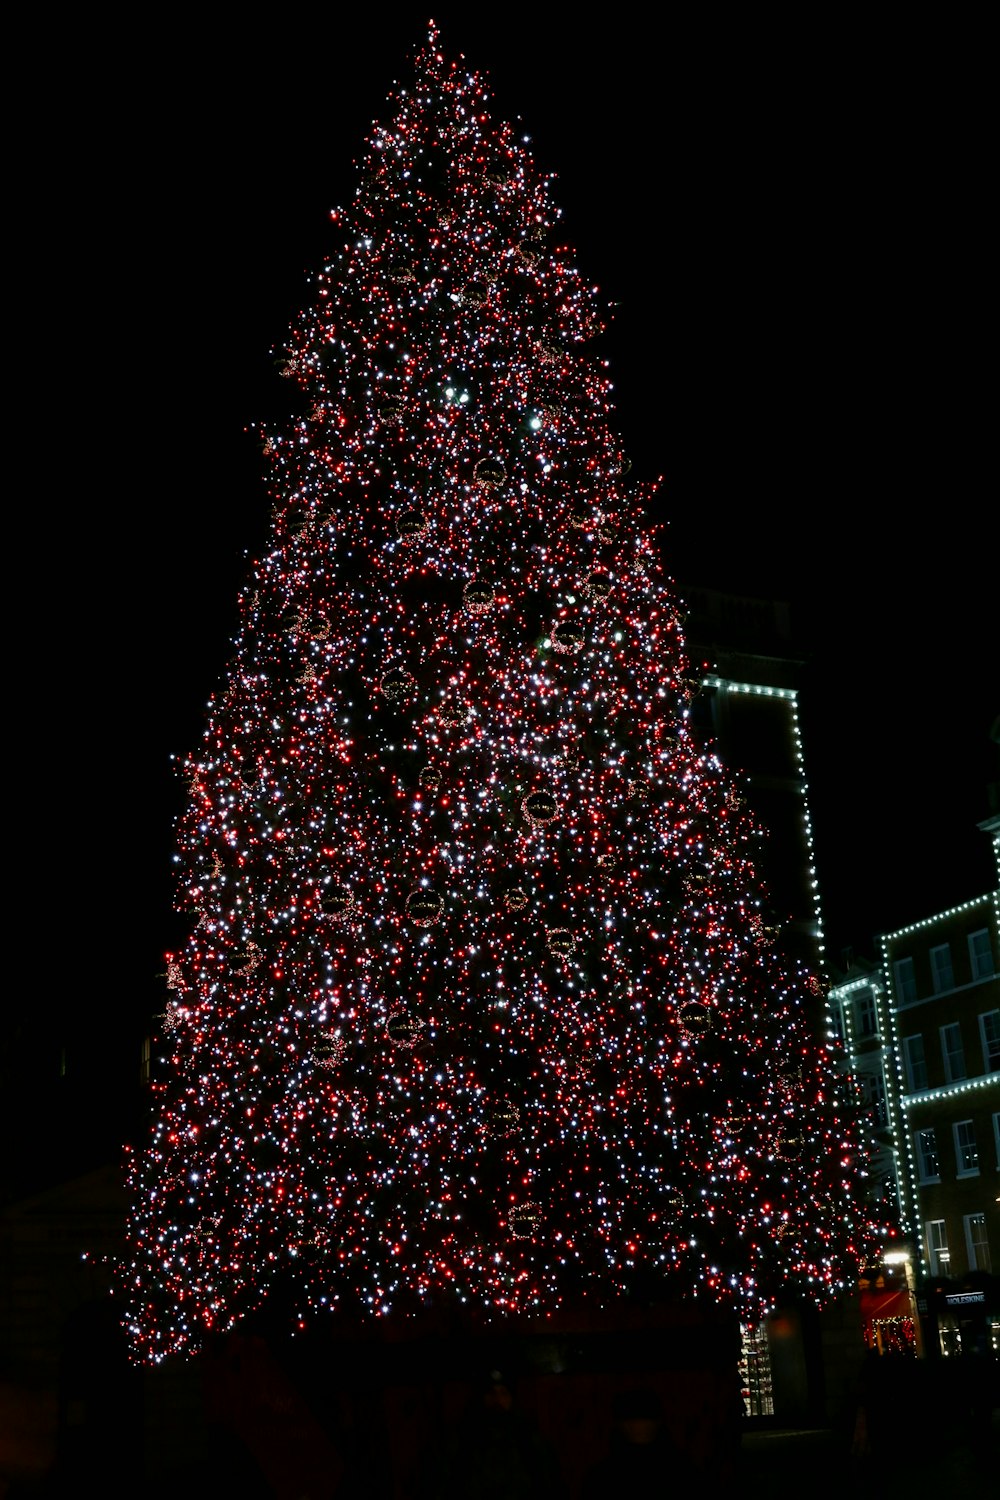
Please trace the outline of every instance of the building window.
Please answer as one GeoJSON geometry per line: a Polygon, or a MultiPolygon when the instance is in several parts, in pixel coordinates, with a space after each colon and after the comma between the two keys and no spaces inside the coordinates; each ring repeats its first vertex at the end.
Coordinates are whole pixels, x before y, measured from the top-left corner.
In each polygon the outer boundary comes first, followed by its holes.
{"type": "Polygon", "coordinates": [[[964,1216],[969,1271],[991,1272],[991,1260],[988,1239],[985,1212],[980,1212],[964,1216]]]}
{"type": "Polygon", "coordinates": [[[971,972],[973,980],[992,977],[995,971],[994,961],[988,928],[969,934],[968,939],[971,972]]]}
{"type": "Polygon", "coordinates": [[[932,1277],[945,1277],[949,1274],[950,1256],[947,1244],[945,1221],[941,1219],[926,1222],[926,1231],[931,1273],[932,1277]]]}
{"type": "Polygon", "coordinates": [[[855,1017],[857,1033],[860,1037],[869,1037],[877,1034],[877,1019],[874,993],[870,987],[859,992],[855,999],[855,1017]]]}
{"type": "Polygon", "coordinates": [[[1000,1169],[1000,1112],[995,1112],[992,1117],[993,1121],[994,1140],[996,1157],[996,1164],[998,1169],[1000,1169]]]}
{"type": "Polygon", "coordinates": [[[898,960],[894,963],[895,990],[899,1003],[903,1004],[916,1000],[917,996],[913,960],[909,957],[898,960]]]}
{"type": "Polygon", "coordinates": [[[979,1021],[985,1072],[1000,1072],[1000,1009],[980,1014],[979,1021]]]}
{"type": "Polygon", "coordinates": [[[901,1207],[899,1200],[897,1179],[894,1173],[887,1173],[879,1181],[875,1196],[875,1203],[896,1216],[900,1215],[901,1207]]]}
{"type": "Polygon", "coordinates": [[[979,1161],[974,1124],[972,1120],[954,1122],[953,1128],[957,1173],[959,1177],[979,1174],[979,1161]]]}
{"type": "Polygon", "coordinates": [[[934,994],[939,994],[954,987],[954,980],[950,947],[949,943],[933,947],[930,951],[930,956],[934,994]]]}
{"type": "Polygon", "coordinates": [[[911,1092],[919,1091],[927,1088],[927,1068],[922,1034],[917,1034],[903,1038],[904,1059],[908,1085],[911,1092]]]}
{"type": "Polygon", "coordinates": [[[953,1082],[964,1080],[967,1076],[966,1072],[960,1024],[956,1022],[942,1026],[940,1030],[942,1054],[946,1081],[953,1082]]]}
{"type": "Polygon", "coordinates": [[[919,1175],[921,1183],[935,1182],[940,1180],[940,1165],[936,1139],[936,1132],[932,1126],[915,1132],[915,1141],[919,1175]]]}
{"type": "Polygon", "coordinates": [[[872,1120],[876,1129],[885,1129],[888,1124],[888,1109],[886,1092],[883,1075],[880,1071],[870,1076],[869,1091],[869,1102],[872,1120]]]}
{"type": "Polygon", "coordinates": [[[151,1051],[152,1039],[148,1035],[142,1040],[140,1056],[140,1086],[144,1087],[149,1085],[151,1076],[151,1051]]]}

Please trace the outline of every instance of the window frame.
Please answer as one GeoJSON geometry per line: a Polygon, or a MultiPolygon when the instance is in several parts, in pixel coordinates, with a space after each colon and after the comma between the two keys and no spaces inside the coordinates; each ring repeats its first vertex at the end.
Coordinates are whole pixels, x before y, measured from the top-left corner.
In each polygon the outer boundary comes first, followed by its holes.
{"type": "Polygon", "coordinates": [[[948,1245],[946,1229],[946,1222],[943,1218],[925,1221],[925,1235],[932,1278],[939,1279],[947,1277],[950,1271],[950,1251],[948,1245]]]}
{"type": "Polygon", "coordinates": [[[941,1181],[940,1164],[940,1155],[935,1126],[928,1126],[914,1131],[914,1149],[917,1163],[918,1179],[921,1185],[937,1183],[941,1181]],[[929,1162],[936,1170],[927,1171],[929,1162]],[[929,1143],[924,1141],[929,1137],[929,1143]]]}
{"type": "Polygon", "coordinates": [[[1000,1008],[979,1013],[978,1021],[984,1072],[988,1074],[1000,1071],[1000,1008]],[[987,1034],[993,1030],[992,1040],[987,1034]]]}
{"type": "Polygon", "coordinates": [[[967,938],[971,976],[974,981],[991,978],[996,974],[996,967],[989,927],[984,927],[968,934],[967,938]],[[983,955],[977,952],[976,939],[985,939],[985,955],[988,960],[988,967],[983,964],[983,955]]]}
{"type": "Polygon", "coordinates": [[[945,1078],[948,1083],[962,1082],[967,1079],[968,1073],[965,1060],[964,1042],[960,1021],[949,1021],[939,1026],[940,1045],[945,1078]],[[957,1047],[953,1048],[948,1046],[946,1036],[957,1040],[957,1047]]]}
{"type": "Polygon", "coordinates": [[[979,1152],[974,1120],[970,1119],[957,1120],[952,1123],[952,1134],[955,1153],[956,1178],[964,1179],[980,1175],[979,1152]],[[970,1166],[964,1164],[964,1157],[970,1150],[974,1156],[974,1163],[970,1166]],[[960,1136],[960,1132],[964,1132],[964,1143],[960,1136]]]}
{"type": "Polygon", "coordinates": [[[992,1261],[985,1210],[962,1216],[966,1243],[968,1267],[970,1272],[981,1271],[990,1274],[992,1261]],[[972,1232],[974,1226],[982,1226],[982,1236],[975,1239],[972,1232]]]}
{"type": "Polygon", "coordinates": [[[934,995],[944,994],[955,988],[954,968],[951,950],[951,943],[935,944],[929,951],[929,958],[932,980],[932,986],[934,995]],[[947,957],[945,966],[947,983],[941,983],[942,976],[939,967],[938,956],[943,954],[947,957]]]}
{"type": "Polygon", "coordinates": [[[894,985],[897,999],[900,1004],[910,1003],[918,998],[917,993],[914,963],[912,956],[908,956],[894,961],[893,967],[894,985]]]}
{"type": "Polygon", "coordinates": [[[855,1022],[856,1036],[860,1039],[877,1037],[879,1033],[877,1005],[874,992],[871,986],[865,986],[855,997],[855,1022]]]}
{"type": "Polygon", "coordinates": [[[919,1032],[901,1038],[901,1046],[905,1072],[910,1093],[918,1093],[928,1089],[927,1060],[923,1033],[919,1032]],[[911,1055],[911,1044],[918,1044],[920,1054],[919,1059],[915,1062],[911,1055]],[[917,1077],[918,1065],[922,1076],[920,1082],[917,1077]]]}

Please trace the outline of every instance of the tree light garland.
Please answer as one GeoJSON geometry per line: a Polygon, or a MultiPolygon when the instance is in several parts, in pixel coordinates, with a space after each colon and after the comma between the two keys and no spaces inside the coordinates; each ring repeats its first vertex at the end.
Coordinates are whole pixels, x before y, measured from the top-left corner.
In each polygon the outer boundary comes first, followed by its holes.
{"type": "Polygon", "coordinates": [[[385,123],[371,131],[351,206],[332,215],[334,244],[279,358],[300,410],[262,443],[275,518],[264,554],[251,565],[224,685],[210,704],[201,744],[181,762],[189,797],[177,828],[176,905],[188,922],[186,942],[167,958],[169,995],[145,1147],[129,1154],[128,1252],[118,1271],[136,1361],[196,1353],[208,1335],[229,1330],[281,1290],[300,1329],[344,1306],[376,1318],[446,1302],[493,1317],[650,1295],[728,1304],[752,1327],[792,1284],[819,1300],[853,1281],[869,1247],[852,1106],[824,1038],[815,978],[764,937],[765,895],[753,861],[759,832],[715,751],[697,742],[689,711],[704,674],[685,654],[682,606],[660,564],[646,510],[654,487],[633,484],[611,418],[610,383],[589,342],[605,316],[561,235],[549,183],[511,126],[494,120],[482,78],[443,57],[433,28],[385,123]]]}

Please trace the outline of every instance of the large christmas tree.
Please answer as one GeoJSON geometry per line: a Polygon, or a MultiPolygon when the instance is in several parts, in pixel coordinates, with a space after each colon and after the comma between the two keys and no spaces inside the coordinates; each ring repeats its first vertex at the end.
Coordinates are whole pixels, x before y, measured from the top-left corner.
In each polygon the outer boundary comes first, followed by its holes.
{"type": "Polygon", "coordinates": [[[494,120],[482,78],[443,56],[433,28],[388,118],[368,139],[352,204],[333,215],[334,245],[281,356],[300,414],[264,440],[274,525],[241,595],[230,661],[198,747],[182,762],[189,793],[177,833],[177,899],[188,937],[167,959],[168,995],[149,1142],[130,1159],[129,1252],[119,1274],[136,1358],[153,1363],[233,1327],[280,1289],[299,1328],[340,1306],[376,1316],[447,1303],[499,1318],[630,1298],[703,1299],[755,1324],[791,1286],[820,1301],[854,1279],[868,1244],[852,1112],[827,1030],[821,978],[781,954],[757,866],[759,834],[737,784],[691,723],[700,670],[686,652],[681,600],[659,557],[648,486],[634,484],[612,420],[611,384],[593,343],[605,311],[561,235],[550,186],[513,126],[494,120]]]}

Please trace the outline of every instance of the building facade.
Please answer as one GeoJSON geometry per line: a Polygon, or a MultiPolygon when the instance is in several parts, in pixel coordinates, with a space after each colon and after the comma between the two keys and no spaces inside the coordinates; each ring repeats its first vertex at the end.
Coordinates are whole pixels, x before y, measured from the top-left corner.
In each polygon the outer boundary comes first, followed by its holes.
{"type": "Polygon", "coordinates": [[[869,1127],[871,1190],[898,1226],[898,1237],[886,1245],[886,1266],[873,1268],[865,1338],[872,1343],[908,1341],[901,1330],[909,1318],[918,1353],[946,1354],[985,1349],[1000,1351],[1000,1086],[1000,944],[997,890],[880,937],[880,962],[853,972],[831,990],[869,1127]]]}

